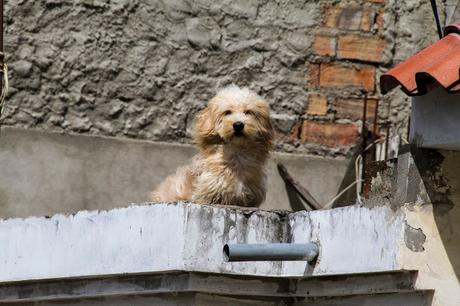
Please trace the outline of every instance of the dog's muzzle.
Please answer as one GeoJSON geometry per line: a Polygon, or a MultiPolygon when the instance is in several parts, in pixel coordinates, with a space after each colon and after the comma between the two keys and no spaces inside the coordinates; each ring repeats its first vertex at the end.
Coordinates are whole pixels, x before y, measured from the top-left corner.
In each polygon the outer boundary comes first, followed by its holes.
{"type": "Polygon", "coordinates": [[[239,136],[243,135],[244,125],[244,123],[239,121],[233,123],[234,134],[237,136],[239,136]]]}

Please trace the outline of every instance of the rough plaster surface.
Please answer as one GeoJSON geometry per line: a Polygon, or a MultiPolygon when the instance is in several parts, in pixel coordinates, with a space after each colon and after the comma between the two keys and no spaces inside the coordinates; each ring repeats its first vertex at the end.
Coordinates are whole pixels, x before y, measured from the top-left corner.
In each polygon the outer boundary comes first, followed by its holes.
{"type": "Polygon", "coordinates": [[[409,270],[416,266],[419,271],[418,288],[436,288],[433,305],[460,305],[460,246],[458,242],[460,238],[460,177],[459,173],[460,165],[460,153],[453,151],[440,151],[441,155],[440,165],[423,175],[425,185],[434,189],[429,192],[431,197],[437,201],[430,205],[416,205],[409,212],[406,218],[409,225],[414,228],[422,228],[426,240],[423,246],[425,251],[416,253],[406,248],[401,256],[409,270]],[[439,183],[444,180],[448,184],[441,187],[439,183]],[[434,196],[432,192],[441,193],[442,196],[434,196]]]}
{"type": "Polygon", "coordinates": [[[372,188],[370,198],[364,203],[368,207],[378,207],[382,205],[398,210],[403,208],[405,212],[404,246],[401,250],[399,257],[405,269],[415,269],[419,271],[417,281],[417,288],[424,289],[435,289],[433,305],[460,305],[460,299],[460,247],[458,243],[460,230],[460,153],[455,151],[440,151],[425,149],[417,149],[406,146],[405,151],[396,161],[388,162],[372,180],[372,188]]]}
{"type": "MultiPolygon", "coordinates": [[[[325,9],[333,1],[269,1],[265,0],[233,1],[186,0],[156,1],[95,0],[35,1],[20,0],[6,2],[6,47],[7,61],[11,69],[11,88],[3,124],[24,127],[35,127],[48,130],[112,136],[119,136],[173,142],[189,142],[195,114],[214,93],[217,87],[231,82],[252,87],[270,102],[276,126],[283,133],[290,133],[293,125],[303,114],[306,108],[308,90],[306,86],[307,64],[313,57],[311,46],[316,30],[321,26],[325,9]]],[[[385,3],[385,30],[383,35],[387,41],[385,61],[379,69],[383,72],[436,40],[435,30],[429,1],[400,1],[390,0],[385,3]]],[[[398,133],[404,134],[409,106],[407,98],[397,90],[386,97],[380,115],[382,120],[389,117],[398,133]],[[386,105],[390,102],[393,108],[388,115],[386,105]]],[[[283,151],[308,151],[326,155],[334,153],[311,146],[298,147],[282,144],[277,149],[283,151]]],[[[448,1],[449,17],[458,9],[452,1],[448,1]]],[[[444,18],[444,4],[440,3],[439,11],[444,18]]]]}
{"type": "Polygon", "coordinates": [[[354,207],[341,208],[325,211],[286,213],[255,211],[190,204],[179,203],[136,206],[105,211],[81,212],[71,216],[57,215],[50,218],[34,217],[23,219],[9,219],[0,221],[0,257],[0,282],[31,279],[69,277],[75,276],[179,270],[261,275],[318,275],[395,270],[399,269],[398,255],[403,235],[404,221],[403,215],[385,207],[373,209],[354,207]],[[223,244],[231,243],[306,242],[317,241],[322,246],[315,266],[304,262],[249,262],[225,263],[222,250],[223,244]]]}
{"type": "Polygon", "coordinates": [[[314,1],[298,1],[283,3],[257,0],[243,1],[103,1],[41,1],[11,2],[7,4],[7,45],[10,51],[11,75],[11,94],[5,124],[93,134],[124,136],[169,141],[184,141],[188,138],[194,115],[215,92],[216,87],[232,82],[252,87],[263,94],[271,103],[273,112],[286,116],[300,114],[304,111],[306,98],[305,78],[306,74],[305,59],[308,55],[312,37],[308,32],[318,21],[321,6],[314,1]]]}

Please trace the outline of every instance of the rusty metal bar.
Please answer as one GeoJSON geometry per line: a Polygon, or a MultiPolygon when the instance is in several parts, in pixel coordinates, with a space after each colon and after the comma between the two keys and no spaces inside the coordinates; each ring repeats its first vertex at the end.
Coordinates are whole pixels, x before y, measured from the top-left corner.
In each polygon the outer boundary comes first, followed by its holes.
{"type": "MultiPolygon", "coordinates": [[[[361,157],[362,165],[361,174],[360,172],[361,177],[357,177],[356,180],[363,179],[365,171],[366,157],[366,153],[364,152],[367,146],[367,135],[368,133],[366,123],[367,125],[367,107],[368,105],[367,92],[363,92],[364,96],[363,114],[362,117],[362,125],[361,134],[362,142],[361,157]]],[[[361,183],[361,189],[360,187],[361,191],[363,187],[363,183],[361,183]]]]}
{"type": "Polygon", "coordinates": [[[373,134],[376,135],[377,135],[377,125],[378,117],[379,105],[379,101],[377,98],[376,102],[374,114],[374,119],[373,134]]]}
{"type": "Polygon", "coordinates": [[[289,173],[285,166],[280,162],[278,162],[277,165],[278,170],[284,182],[290,185],[306,204],[304,206],[306,211],[317,210],[322,209],[322,205],[312,196],[310,192],[292,177],[289,173]]]}
{"type": "Polygon", "coordinates": [[[390,122],[387,122],[386,130],[385,149],[385,160],[389,159],[388,158],[389,145],[390,131],[390,122]]]}
{"type": "MultiPolygon", "coordinates": [[[[378,132],[377,127],[378,129],[378,118],[379,104],[379,100],[377,99],[376,101],[374,113],[373,129],[371,137],[372,144],[373,143],[380,138],[380,132],[378,136],[377,134],[378,132]]],[[[377,151],[376,146],[372,146],[370,154],[372,158],[372,161],[376,161],[377,159],[377,151]]]]}

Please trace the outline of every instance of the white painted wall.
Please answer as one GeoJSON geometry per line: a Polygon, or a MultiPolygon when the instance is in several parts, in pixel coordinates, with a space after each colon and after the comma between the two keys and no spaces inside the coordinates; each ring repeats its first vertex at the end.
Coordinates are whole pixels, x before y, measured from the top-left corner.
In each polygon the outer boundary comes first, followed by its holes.
{"type": "Polygon", "coordinates": [[[394,210],[386,206],[370,208],[354,206],[322,211],[289,213],[244,210],[232,207],[205,206],[187,203],[139,205],[107,211],[80,212],[75,215],[56,215],[50,218],[11,219],[0,221],[0,282],[53,278],[59,278],[178,270],[241,274],[284,276],[301,276],[401,270],[420,270],[416,287],[420,289],[435,289],[434,306],[456,306],[460,305],[460,286],[445,251],[429,204],[418,208],[410,207],[394,210]],[[222,247],[226,243],[307,242],[317,242],[320,246],[320,253],[316,263],[312,265],[302,261],[288,262],[224,262],[222,247]],[[408,226],[422,230],[427,239],[423,242],[423,251],[414,251],[407,248],[405,235],[408,226]]]}
{"type": "Polygon", "coordinates": [[[48,218],[9,219],[0,222],[0,281],[7,281],[107,274],[180,270],[266,275],[312,275],[361,272],[399,269],[397,259],[403,230],[403,216],[383,207],[374,209],[351,207],[307,213],[303,212],[282,215],[275,212],[257,211],[179,203],[134,206],[106,211],[81,212],[71,216],[58,215],[48,218]],[[248,262],[224,263],[222,248],[225,243],[246,243],[285,242],[298,242],[318,241],[322,247],[316,266],[310,266],[305,262],[248,262]]]}

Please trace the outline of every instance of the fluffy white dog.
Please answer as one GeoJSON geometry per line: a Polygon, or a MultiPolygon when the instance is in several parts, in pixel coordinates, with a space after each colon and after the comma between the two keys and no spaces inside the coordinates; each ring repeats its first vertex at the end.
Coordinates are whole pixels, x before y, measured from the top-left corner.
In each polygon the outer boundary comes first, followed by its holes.
{"type": "Polygon", "coordinates": [[[269,113],[269,107],[263,98],[247,88],[242,88],[232,85],[219,91],[198,116],[195,139],[200,151],[193,159],[191,164],[178,169],[175,174],[167,178],[151,194],[151,201],[158,202],[190,201],[197,203],[247,206],[259,206],[265,198],[266,191],[265,186],[266,178],[264,168],[272,145],[273,131],[269,113]]]}

